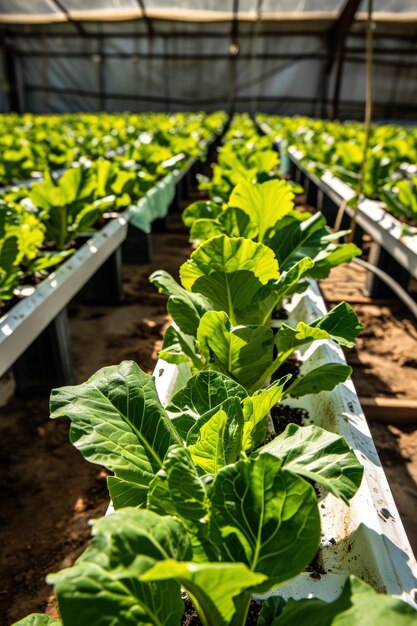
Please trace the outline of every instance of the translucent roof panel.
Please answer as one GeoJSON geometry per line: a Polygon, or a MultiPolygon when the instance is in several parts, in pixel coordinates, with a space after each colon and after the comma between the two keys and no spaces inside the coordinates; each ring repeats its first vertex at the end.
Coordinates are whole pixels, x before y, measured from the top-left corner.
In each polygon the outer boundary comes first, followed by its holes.
{"type": "Polygon", "coordinates": [[[65,14],[62,13],[57,5],[51,0],[30,0],[30,3],[26,0],[0,0],[0,18],[4,18],[4,21],[19,22],[41,21],[43,18],[47,21],[58,21],[65,20],[65,14]]]}
{"type": "MultiPolygon", "coordinates": [[[[0,22],[20,23],[68,21],[67,12],[73,20],[105,21],[137,19],[143,17],[142,4],[146,13],[150,18],[195,22],[225,21],[233,18],[234,0],[177,0],[173,2],[166,0],[60,0],[56,2],[52,0],[0,0],[0,22]]],[[[238,0],[238,16],[240,20],[255,20],[260,15],[264,20],[311,21],[335,19],[344,5],[345,0],[238,0]]],[[[417,0],[374,0],[374,12],[376,20],[400,22],[412,15],[417,19],[417,0]]],[[[367,7],[367,0],[362,0],[358,14],[358,21],[363,20],[367,7]]]]}
{"type": "MultiPolygon", "coordinates": [[[[373,5],[373,11],[375,14],[382,13],[410,13],[417,14],[417,0],[374,0],[373,5]]],[[[362,0],[362,1],[359,7],[359,12],[366,12],[368,5],[368,0],[362,0]]]]}
{"type": "Polygon", "coordinates": [[[263,0],[262,5],[262,13],[278,13],[282,12],[287,13],[337,13],[343,5],[343,0],[263,0]]]}

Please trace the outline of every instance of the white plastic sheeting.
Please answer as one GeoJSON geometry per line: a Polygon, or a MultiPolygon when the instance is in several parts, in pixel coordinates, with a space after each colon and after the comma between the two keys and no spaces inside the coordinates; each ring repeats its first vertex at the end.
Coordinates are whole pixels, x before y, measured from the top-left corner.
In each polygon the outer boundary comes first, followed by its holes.
{"type": "MultiPolygon", "coordinates": [[[[230,19],[233,14],[233,0],[178,0],[174,3],[166,0],[148,0],[141,2],[134,0],[60,0],[58,4],[51,0],[0,0],[0,20],[7,23],[54,22],[72,19],[99,20],[135,19],[143,15],[143,4],[147,13],[151,18],[211,21],[230,19]]],[[[283,15],[292,19],[298,19],[304,16],[314,17],[326,14],[335,17],[343,4],[343,0],[262,0],[238,0],[239,19],[253,20],[261,17],[265,19],[282,19],[283,15]]],[[[375,0],[375,14],[391,14],[389,19],[395,19],[396,14],[417,13],[416,0],[375,0]]],[[[359,10],[366,11],[366,0],[364,0],[359,10]]]]}
{"type": "MultiPolygon", "coordinates": [[[[152,37],[147,19],[127,19],[126,11],[135,11],[135,18],[142,17],[140,0],[62,0],[57,4],[52,0],[0,0],[0,21],[6,16],[18,15],[20,21],[30,21],[34,15],[52,15],[55,22],[68,18],[58,8],[64,6],[73,20],[81,12],[96,16],[96,21],[81,21],[82,34],[76,31],[78,25],[70,22],[4,26],[13,48],[22,111],[53,112],[106,109],[112,111],[155,111],[229,108],[232,94],[233,73],[236,77],[235,101],[238,110],[314,115],[321,114],[322,77],[327,61],[326,35],[346,0],[240,0],[236,38],[240,49],[235,59],[230,53],[231,35],[234,30],[230,17],[234,0],[179,0],[169,3],[164,0],[142,0],[151,23],[152,37]],[[204,13],[207,21],[186,21],[192,11],[204,13]],[[158,19],[150,16],[169,9],[171,19],[158,19]],[[123,14],[126,20],[112,21],[111,16],[123,14]],[[221,21],[211,17],[227,14],[230,19],[221,21]],[[258,16],[260,6],[262,19],[245,19],[258,16]],[[266,19],[272,15],[281,19],[266,19]]],[[[412,118],[417,91],[417,13],[414,19],[410,11],[417,7],[416,0],[374,0],[375,15],[385,18],[376,22],[374,92],[376,118],[412,118]],[[386,15],[395,15],[393,22],[386,15]]],[[[364,63],[364,25],[363,12],[352,26],[344,64],[340,112],[341,117],[362,117],[365,90],[364,63]]],[[[4,95],[0,102],[1,110],[8,110],[4,95]]],[[[330,100],[333,92],[333,76],[327,93],[330,100]]],[[[366,8],[366,0],[360,8],[366,8]]]]}

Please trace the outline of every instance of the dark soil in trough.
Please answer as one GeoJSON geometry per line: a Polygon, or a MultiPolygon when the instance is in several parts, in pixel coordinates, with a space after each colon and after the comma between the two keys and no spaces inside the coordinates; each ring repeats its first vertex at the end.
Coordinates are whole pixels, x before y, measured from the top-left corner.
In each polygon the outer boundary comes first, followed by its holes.
{"type": "MultiPolygon", "coordinates": [[[[57,616],[54,595],[44,581],[46,574],[70,565],[84,549],[90,535],[88,520],[103,515],[108,503],[105,472],[99,467],[86,462],[69,442],[67,420],[49,421],[48,395],[23,400],[15,397],[12,377],[10,373],[0,380],[0,484],[1,496],[0,529],[2,540],[0,563],[0,624],[9,625],[31,612],[46,611],[52,616],[57,616]]],[[[163,268],[177,275],[179,266],[188,258],[190,249],[177,215],[170,216],[168,232],[153,235],[154,262],[150,265],[124,267],[126,302],[120,307],[88,306],[73,301],[70,308],[70,321],[76,369],[80,383],[101,367],[134,358],[148,372],[152,371],[161,345],[163,332],[169,321],[165,311],[165,298],[148,286],[147,278],[154,269],[163,268]]],[[[351,302],[367,327],[355,350],[347,352],[348,360],[355,366],[354,381],[360,394],[417,399],[416,328],[408,313],[395,303],[384,303],[381,308],[361,294],[364,275],[362,268],[350,267],[335,270],[331,278],[321,283],[329,306],[343,299],[351,302]]],[[[398,507],[413,546],[417,550],[416,488],[417,478],[417,434],[413,426],[396,424],[394,415],[391,425],[372,423],[371,428],[398,507]]],[[[279,427],[286,426],[280,410],[279,427]]],[[[291,413],[287,420],[297,422],[297,416],[291,413]]],[[[294,363],[286,366],[295,374],[294,363]]]]}

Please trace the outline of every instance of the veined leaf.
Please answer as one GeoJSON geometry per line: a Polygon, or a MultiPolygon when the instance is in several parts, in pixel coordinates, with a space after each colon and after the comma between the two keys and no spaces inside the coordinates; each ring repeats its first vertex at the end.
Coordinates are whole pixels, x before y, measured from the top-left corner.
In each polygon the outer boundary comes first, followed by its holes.
{"type": "Polygon", "coordinates": [[[244,326],[232,328],[230,321],[226,314],[222,312],[210,311],[203,316],[197,334],[197,339],[200,351],[207,359],[206,368],[212,368],[224,373],[233,378],[244,387],[248,388],[258,379],[259,373],[265,370],[272,363],[273,347],[273,333],[270,328],[263,326],[254,327],[244,326]]]}
{"type": "Polygon", "coordinates": [[[251,396],[244,399],[243,404],[243,413],[245,421],[244,425],[242,445],[243,450],[250,451],[265,440],[267,429],[267,424],[265,420],[270,411],[280,400],[283,394],[284,386],[290,377],[289,375],[279,379],[266,388],[258,390],[251,396]],[[263,424],[263,428],[259,427],[263,424]]]}
{"type": "Polygon", "coordinates": [[[133,503],[139,505],[144,503],[149,482],[160,468],[166,453],[170,445],[179,442],[179,438],[158,399],[153,378],[145,373],[133,362],[126,361],[117,366],[103,368],[96,373],[85,384],[53,390],[51,398],[51,418],[67,416],[71,420],[70,439],[88,461],[102,465],[115,473],[116,477],[136,484],[143,495],[143,499],[133,503]]]}
{"type": "Polygon", "coordinates": [[[362,254],[362,250],[352,243],[348,243],[335,246],[329,246],[314,257],[314,267],[309,272],[309,276],[316,279],[326,278],[329,274],[332,268],[347,262],[349,262],[354,258],[362,254]]]}
{"type": "Polygon", "coordinates": [[[259,591],[265,591],[275,585],[296,576],[311,561],[317,550],[320,537],[320,522],[315,493],[312,487],[305,481],[287,470],[280,467],[280,460],[269,454],[260,454],[259,456],[224,467],[217,475],[213,485],[211,497],[211,523],[213,535],[222,551],[224,560],[245,563],[253,571],[264,573],[268,578],[259,591]]]}
{"type": "Polygon", "coordinates": [[[199,477],[192,459],[191,449],[180,446],[173,446],[169,451],[165,459],[163,466],[151,483],[148,498],[148,506],[158,512],[162,513],[168,509],[176,515],[188,520],[199,520],[207,514],[207,494],[205,486],[201,478],[199,477]]]}
{"type": "Polygon", "coordinates": [[[191,293],[179,285],[169,273],[163,270],[158,270],[151,275],[149,279],[152,284],[156,285],[158,291],[170,297],[166,308],[177,325],[185,334],[193,336],[197,335],[197,329],[201,318],[211,307],[209,302],[203,297],[198,294],[191,293]]]}
{"type": "MultiPolygon", "coordinates": [[[[300,221],[297,216],[289,214],[277,224],[276,231],[265,242],[274,252],[281,268],[287,269],[299,249],[312,239],[317,232],[325,233],[325,226],[326,222],[324,216],[319,212],[305,220],[300,221]]],[[[310,252],[306,252],[303,256],[310,256],[310,252]]],[[[322,249],[318,241],[319,250],[322,249]]],[[[313,256],[317,253],[313,251],[313,256]]]]}
{"type": "Polygon", "coordinates": [[[310,327],[318,328],[327,332],[330,338],[339,343],[340,345],[352,348],[355,344],[355,339],[364,327],[360,323],[356,314],[350,305],[345,302],[340,303],[325,315],[311,323],[310,327]]]}
{"type": "Polygon", "coordinates": [[[344,346],[351,347],[355,346],[355,338],[363,328],[352,308],[347,303],[342,302],[326,314],[308,325],[300,321],[295,329],[284,323],[276,334],[275,340],[281,363],[297,349],[302,346],[313,341],[323,339],[331,339],[344,346]]]}
{"type": "Polygon", "coordinates": [[[233,324],[246,323],[261,323],[258,318],[257,308],[252,302],[257,302],[259,293],[269,281],[275,281],[279,275],[277,262],[272,251],[264,245],[242,238],[231,238],[221,235],[202,243],[198,249],[193,252],[189,260],[181,266],[180,273],[182,284],[188,290],[199,293],[208,299],[213,305],[214,309],[226,312],[229,316],[233,324]]]}
{"type": "Polygon", "coordinates": [[[196,353],[195,342],[194,337],[185,334],[173,324],[168,327],[165,334],[162,348],[158,356],[168,362],[177,364],[189,361],[198,369],[201,369],[203,365],[196,353]]]}
{"type": "Polygon", "coordinates": [[[349,377],[352,372],[352,368],[346,365],[339,363],[328,363],[312,370],[306,374],[295,380],[286,390],[285,397],[292,397],[296,398],[313,393],[318,393],[325,390],[330,391],[338,384],[343,382],[349,377]]]}
{"type": "Polygon", "coordinates": [[[214,413],[230,398],[236,397],[242,400],[247,396],[246,390],[234,380],[219,372],[209,370],[205,370],[198,373],[187,381],[186,385],[175,394],[166,408],[167,413],[172,420],[178,433],[185,439],[190,429],[196,422],[207,414],[214,413]]]}
{"type": "Polygon", "coordinates": [[[270,626],[318,626],[376,626],[414,626],[417,620],[415,610],[400,599],[376,592],[371,586],[354,576],[350,576],[341,594],[335,601],[328,603],[316,598],[299,600],[289,599],[277,618],[267,622],[257,622],[270,626]]]}
{"type": "Polygon", "coordinates": [[[314,425],[305,426],[301,427],[295,424],[289,424],[283,433],[264,446],[260,451],[272,454],[283,461],[283,467],[320,484],[333,494],[347,503],[354,496],[360,485],[363,474],[363,468],[343,437],[314,425]]]}
{"type": "Polygon", "coordinates": [[[220,223],[217,219],[199,219],[194,222],[191,228],[190,233],[190,242],[195,242],[200,243],[208,240],[212,238],[220,235],[224,233],[224,229],[220,223]]]}
{"type": "Polygon", "coordinates": [[[50,617],[44,614],[32,614],[13,624],[13,626],[61,626],[62,622],[59,620],[50,617]]]}
{"type": "Polygon", "coordinates": [[[222,213],[222,206],[211,201],[197,201],[185,208],[182,214],[182,219],[185,226],[191,228],[197,220],[206,219],[214,220],[222,213]]]}
{"type": "Polygon", "coordinates": [[[178,626],[184,609],[179,584],[173,580],[148,582],[142,581],[141,577],[159,561],[172,558],[182,560],[190,558],[190,546],[187,534],[181,522],[173,518],[159,516],[149,511],[127,508],[94,522],[93,530],[95,537],[87,550],[77,561],[74,566],[48,577],[48,582],[54,583],[61,615],[66,626],[101,626],[105,623],[115,623],[127,626],[147,625],[164,626],[178,626]]]}
{"type": "Polygon", "coordinates": [[[247,180],[243,180],[233,189],[228,205],[239,208],[249,215],[252,223],[257,226],[258,234],[258,240],[263,243],[267,233],[273,230],[278,221],[290,212],[294,207],[294,196],[288,183],[283,180],[274,180],[259,184],[253,184],[247,180]]]}
{"type": "Polygon", "coordinates": [[[236,614],[236,601],[247,591],[248,597],[253,588],[260,585],[266,579],[264,575],[250,571],[247,566],[242,563],[217,563],[197,564],[193,562],[179,562],[171,560],[166,560],[158,563],[144,574],[141,580],[148,582],[174,579],[184,587],[198,609],[199,616],[204,624],[220,626],[230,626],[233,618],[236,614]]]}
{"type": "MultiPolygon", "coordinates": [[[[219,410],[204,423],[199,430],[199,436],[197,442],[188,446],[193,462],[207,474],[217,474],[220,469],[226,465],[236,461],[242,448],[243,418],[243,414],[241,410],[229,411],[219,410]]],[[[237,409],[240,409],[240,405],[237,399],[234,399],[237,409]]]]}

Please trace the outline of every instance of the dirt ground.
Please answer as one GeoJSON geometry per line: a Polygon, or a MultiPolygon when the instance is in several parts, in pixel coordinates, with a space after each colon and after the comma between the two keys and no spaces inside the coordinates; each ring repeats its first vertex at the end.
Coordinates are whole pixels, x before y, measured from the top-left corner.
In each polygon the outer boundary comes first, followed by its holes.
{"type": "MultiPolygon", "coordinates": [[[[70,565],[83,550],[89,537],[88,520],[103,514],[108,504],[105,473],[98,467],[86,462],[68,441],[68,424],[65,420],[49,421],[48,395],[26,400],[14,396],[11,374],[0,380],[0,484],[1,502],[0,527],[2,548],[0,558],[0,624],[6,626],[34,611],[45,611],[54,616],[56,609],[50,588],[43,582],[46,574],[70,565]]],[[[69,308],[74,357],[78,380],[83,381],[100,367],[118,363],[124,359],[135,359],[148,372],[152,371],[168,319],[165,313],[165,299],[148,285],[147,278],[154,269],[163,268],[174,274],[189,254],[186,234],[179,226],[177,216],[171,216],[167,233],[153,234],[154,259],[152,265],[124,266],[126,302],[120,307],[88,306],[74,301],[69,308]]],[[[336,271],[321,286],[329,305],[345,299],[353,304],[366,327],[355,349],[346,355],[355,368],[354,381],[360,394],[417,399],[416,328],[407,312],[397,304],[377,306],[362,295],[364,273],[362,269],[351,266],[336,271]]],[[[372,432],[412,545],[417,552],[416,494],[417,472],[417,433],[411,425],[396,424],[394,415],[391,425],[371,423],[372,432]]]]}
{"type": "MultiPolygon", "coordinates": [[[[1,448],[0,475],[1,510],[0,517],[1,550],[0,559],[0,624],[7,626],[31,612],[40,611],[55,615],[54,597],[44,580],[46,575],[70,565],[83,550],[90,535],[88,520],[103,515],[108,504],[105,472],[99,467],[86,462],[68,441],[68,420],[49,421],[49,394],[24,400],[15,397],[12,377],[10,373],[0,381],[0,444],[1,448]]],[[[148,276],[156,269],[163,268],[177,276],[179,266],[189,257],[187,236],[172,225],[168,233],[153,234],[154,257],[152,265],[124,266],[125,303],[120,307],[86,306],[78,302],[70,303],[69,312],[74,359],[78,381],[82,382],[101,367],[130,359],[136,360],[146,372],[152,372],[168,318],[165,312],[165,298],[148,284],[148,276]]]]}

